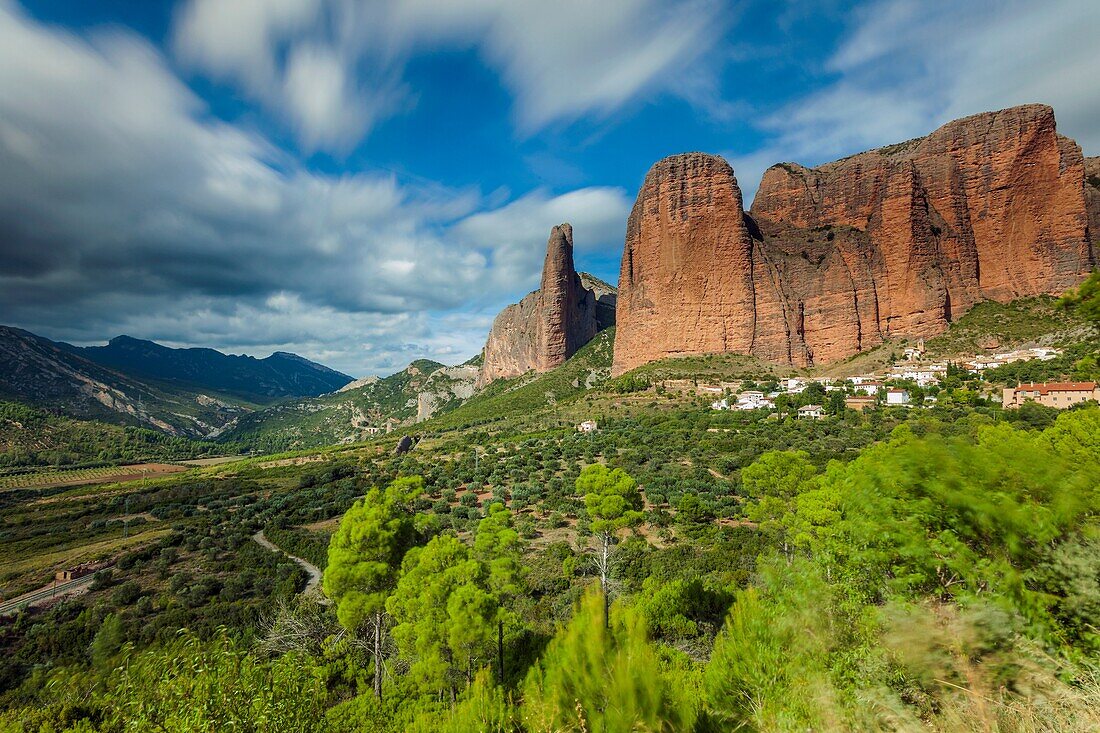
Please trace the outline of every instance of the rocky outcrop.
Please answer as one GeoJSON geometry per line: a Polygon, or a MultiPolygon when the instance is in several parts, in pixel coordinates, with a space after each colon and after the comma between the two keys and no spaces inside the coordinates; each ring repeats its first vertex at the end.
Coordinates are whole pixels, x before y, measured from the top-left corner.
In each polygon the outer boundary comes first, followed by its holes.
{"type": "Polygon", "coordinates": [[[1085,182],[1086,204],[1088,215],[1090,238],[1093,243],[1095,252],[1097,243],[1100,242],[1100,157],[1085,158],[1085,182]]]}
{"type": "Polygon", "coordinates": [[[594,294],[596,305],[596,318],[598,331],[615,325],[615,318],[617,298],[617,289],[604,281],[586,272],[580,272],[579,276],[583,287],[594,294]]]}
{"type": "Polygon", "coordinates": [[[471,365],[461,365],[450,367],[443,367],[431,373],[417,394],[417,407],[416,422],[428,419],[442,407],[464,401],[474,394],[477,381],[480,375],[479,367],[471,365]]]}
{"type": "Polygon", "coordinates": [[[1057,134],[1052,109],[1033,104],[951,122],[927,137],[857,155],[815,169],[783,163],[766,171],[749,216],[744,213],[734,171],[720,158],[695,153],[660,160],[648,173],[630,217],[620,275],[614,374],[665,356],[732,351],[799,366],[838,360],[895,336],[932,336],[983,299],[1006,300],[1045,293],[1059,293],[1081,280],[1095,264],[1086,205],[1085,161],[1077,144],[1057,134]]]}
{"type": "Polygon", "coordinates": [[[751,351],[756,328],[752,260],[753,242],[742,212],[742,198],[731,166],[719,157],[697,153],[668,157],[654,165],[647,175],[628,220],[619,284],[613,373],[620,373],[639,364],[668,355],[729,351],[751,351]]]}
{"type": "Polygon", "coordinates": [[[559,365],[595,336],[597,331],[615,321],[609,310],[614,308],[614,293],[612,288],[594,278],[589,278],[604,287],[588,289],[574,268],[572,227],[566,222],[552,229],[547,246],[540,289],[528,295],[518,303],[507,307],[496,317],[484,350],[484,359],[478,382],[479,387],[499,378],[516,376],[531,370],[546,371],[559,365]]]}

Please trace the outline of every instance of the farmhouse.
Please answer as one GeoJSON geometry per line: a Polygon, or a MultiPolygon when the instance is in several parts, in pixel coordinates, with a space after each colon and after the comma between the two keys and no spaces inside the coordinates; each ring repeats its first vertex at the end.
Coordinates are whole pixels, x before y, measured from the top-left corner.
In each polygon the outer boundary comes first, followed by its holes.
{"type": "Polygon", "coordinates": [[[798,417],[800,418],[821,419],[824,415],[822,406],[818,405],[806,405],[798,408],[798,417]]]}
{"type": "Polygon", "coordinates": [[[1095,382],[1058,382],[1054,383],[1024,383],[1015,388],[1008,387],[1003,390],[1003,407],[1008,408],[1016,408],[1025,402],[1030,401],[1050,407],[1062,409],[1090,400],[1100,401],[1100,386],[1095,382]]]}
{"type": "Polygon", "coordinates": [[[886,401],[887,405],[903,405],[908,404],[910,400],[910,396],[908,391],[900,388],[892,388],[886,391],[886,401]]]}

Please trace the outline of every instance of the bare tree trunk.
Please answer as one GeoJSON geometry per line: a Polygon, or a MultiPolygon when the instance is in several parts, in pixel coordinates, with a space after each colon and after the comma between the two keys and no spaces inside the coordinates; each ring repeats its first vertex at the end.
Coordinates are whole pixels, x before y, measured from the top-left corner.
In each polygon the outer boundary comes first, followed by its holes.
{"type": "Polygon", "coordinates": [[[374,641],[373,645],[374,667],[374,689],[376,696],[379,700],[382,698],[382,645],[381,636],[383,617],[381,612],[375,613],[374,624],[374,641]]]}
{"type": "Polygon", "coordinates": [[[498,619],[498,636],[497,643],[499,680],[502,686],[505,680],[505,664],[504,657],[503,634],[503,619],[498,619]]]}
{"type": "Polygon", "coordinates": [[[610,600],[609,577],[609,563],[611,536],[611,532],[604,532],[602,535],[602,543],[601,554],[599,558],[599,568],[603,597],[605,628],[610,628],[609,611],[610,600]]]}

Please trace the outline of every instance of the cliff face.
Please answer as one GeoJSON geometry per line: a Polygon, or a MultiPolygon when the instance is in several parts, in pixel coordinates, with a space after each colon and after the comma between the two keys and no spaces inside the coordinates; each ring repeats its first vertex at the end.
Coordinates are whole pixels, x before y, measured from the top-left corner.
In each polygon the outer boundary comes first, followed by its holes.
{"type": "Polygon", "coordinates": [[[668,355],[726,351],[747,351],[752,348],[755,329],[754,289],[752,259],[753,243],[742,212],[742,198],[731,167],[719,157],[695,153],[667,158],[650,168],[629,217],[620,275],[616,320],[617,324],[613,373],[619,373],[639,364],[668,355]]]}
{"type": "Polygon", "coordinates": [[[546,371],[559,365],[595,336],[599,330],[613,323],[613,315],[608,313],[609,302],[613,310],[614,290],[597,280],[590,278],[605,288],[587,288],[574,268],[572,227],[566,223],[553,228],[548,241],[540,289],[528,295],[518,303],[507,307],[496,317],[484,350],[484,361],[478,381],[479,387],[498,378],[517,376],[531,370],[546,371]]]}
{"type": "Polygon", "coordinates": [[[1032,105],[956,120],[924,138],[864,153],[813,169],[782,163],[766,171],[749,216],[742,212],[741,197],[731,168],[720,159],[695,153],[658,162],[647,175],[630,218],[622,264],[613,374],[665,356],[724,351],[749,353],[773,361],[804,366],[843,358],[893,336],[934,335],[982,299],[1006,300],[1043,293],[1059,293],[1083,279],[1096,261],[1088,233],[1091,207],[1086,205],[1085,161],[1077,144],[1057,134],[1051,108],[1032,105]]]}
{"type": "Polygon", "coordinates": [[[1085,158],[1085,188],[1090,238],[1094,247],[1094,253],[1096,253],[1096,245],[1100,240],[1100,157],[1085,158]]]}

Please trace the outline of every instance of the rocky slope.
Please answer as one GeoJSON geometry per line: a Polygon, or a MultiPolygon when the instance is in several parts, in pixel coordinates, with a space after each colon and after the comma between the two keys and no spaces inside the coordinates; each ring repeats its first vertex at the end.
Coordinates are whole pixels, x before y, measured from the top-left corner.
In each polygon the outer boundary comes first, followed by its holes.
{"type": "Polygon", "coordinates": [[[614,289],[594,278],[588,277],[592,287],[586,287],[574,266],[572,227],[566,223],[552,228],[548,242],[540,289],[529,294],[518,303],[505,308],[496,318],[487,340],[478,386],[482,386],[499,378],[516,376],[533,369],[542,372],[558,366],[594,337],[600,329],[614,324],[614,289]]]}
{"type": "Polygon", "coordinates": [[[93,362],[76,353],[66,344],[57,343],[23,330],[0,326],[0,398],[48,409],[70,417],[153,428],[175,436],[207,437],[248,410],[223,398],[125,374],[93,362]]]}
{"type": "Polygon", "coordinates": [[[697,153],[675,156],[656,163],[646,177],[629,220],[620,275],[614,374],[665,356],[735,351],[777,362],[805,366],[843,358],[897,336],[925,336],[938,333],[977,302],[1062,292],[1086,276],[1097,260],[1090,241],[1085,161],[1076,143],[1057,134],[1052,109],[1037,104],[956,120],[923,138],[861,154],[813,169],[793,164],[775,165],[766,172],[749,215],[745,214],[734,172],[722,158],[697,153]]]}
{"type": "Polygon", "coordinates": [[[478,366],[467,364],[451,367],[429,360],[417,360],[401,371],[384,378],[370,377],[353,383],[330,394],[286,402],[243,416],[218,437],[222,441],[237,441],[251,448],[269,451],[304,448],[362,441],[402,426],[410,425],[457,406],[473,394],[479,371],[478,366]]]}

